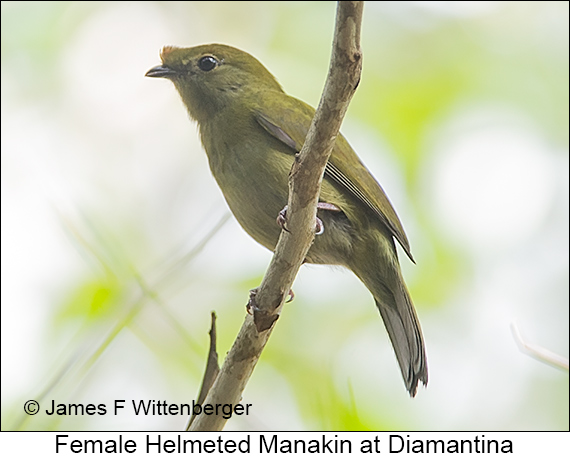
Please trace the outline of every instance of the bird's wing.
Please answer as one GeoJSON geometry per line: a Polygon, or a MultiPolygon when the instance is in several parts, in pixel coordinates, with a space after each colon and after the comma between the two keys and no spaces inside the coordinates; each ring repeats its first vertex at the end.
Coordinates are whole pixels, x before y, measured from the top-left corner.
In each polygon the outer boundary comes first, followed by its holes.
{"type": "MultiPolygon", "coordinates": [[[[325,169],[325,177],[339,186],[355,197],[370,209],[389,230],[398,241],[412,262],[415,262],[411,253],[409,242],[399,219],[393,207],[382,188],[359,158],[343,136],[339,134],[330,158],[325,169]]],[[[290,148],[292,153],[299,152],[303,144],[315,111],[308,105],[294,98],[281,93],[272,93],[271,110],[257,109],[254,114],[257,121],[267,132],[290,148]],[[273,114],[268,116],[268,110],[273,114]]]]}

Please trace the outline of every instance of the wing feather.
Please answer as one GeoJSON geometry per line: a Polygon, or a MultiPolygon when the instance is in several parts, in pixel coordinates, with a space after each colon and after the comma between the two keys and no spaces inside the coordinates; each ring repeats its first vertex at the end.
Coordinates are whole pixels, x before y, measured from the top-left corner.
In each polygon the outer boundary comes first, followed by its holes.
{"type": "MultiPolygon", "coordinates": [[[[401,223],[391,203],[380,185],[361,161],[343,136],[339,134],[331,156],[325,168],[325,177],[344,189],[368,207],[388,229],[404,250],[411,261],[415,263],[411,252],[410,245],[401,223]]],[[[271,117],[266,112],[256,111],[254,115],[257,122],[271,135],[286,145],[294,153],[299,153],[314,115],[314,109],[299,100],[276,92],[272,92],[271,117]],[[275,113],[275,106],[281,108],[275,113]]]]}

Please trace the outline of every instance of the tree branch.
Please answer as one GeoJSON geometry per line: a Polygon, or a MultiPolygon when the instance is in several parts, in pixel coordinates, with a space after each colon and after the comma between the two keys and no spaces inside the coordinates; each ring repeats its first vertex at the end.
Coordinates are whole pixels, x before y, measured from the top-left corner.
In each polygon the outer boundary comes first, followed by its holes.
{"type": "MultiPolygon", "coordinates": [[[[217,341],[216,324],[216,316],[215,312],[211,312],[211,316],[210,343],[208,357],[200,391],[196,402],[199,404],[203,404],[209,391],[218,375],[220,370],[218,362],[218,356],[216,346],[217,341]]],[[[188,431],[197,416],[194,411],[190,417],[185,430],[188,431]]]]}
{"type": "Polygon", "coordinates": [[[567,372],[569,371],[569,360],[566,358],[549,350],[537,345],[529,343],[523,338],[516,323],[512,321],[511,326],[511,330],[520,351],[540,361],[556,368],[562,369],[567,372]]]}
{"type": "MultiPolygon", "coordinates": [[[[248,315],[205,401],[206,404],[239,404],[242,394],[272,330],[298,271],[314,239],[316,211],[323,174],[349,103],[359,83],[361,68],[360,31],[363,6],[363,1],[340,1],[338,5],[331,61],[326,83],[319,105],[302,149],[296,158],[290,174],[287,220],[288,231],[282,231],[271,262],[260,287],[251,293],[248,307],[254,317],[248,315]]],[[[190,431],[210,431],[223,429],[226,421],[222,416],[201,414],[194,419],[190,431]]]]}

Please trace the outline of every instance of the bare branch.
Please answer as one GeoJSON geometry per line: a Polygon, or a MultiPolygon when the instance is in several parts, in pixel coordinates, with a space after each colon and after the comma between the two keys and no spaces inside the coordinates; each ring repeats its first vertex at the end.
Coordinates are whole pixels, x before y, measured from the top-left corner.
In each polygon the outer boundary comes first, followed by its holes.
{"type": "MultiPolygon", "coordinates": [[[[220,370],[218,362],[218,355],[216,347],[217,338],[216,331],[216,314],[212,310],[211,315],[211,328],[209,333],[210,337],[210,343],[208,357],[203,379],[197,401],[198,404],[202,404],[204,401],[220,370]]],[[[193,413],[190,417],[186,427],[187,432],[189,430],[193,422],[197,416],[193,413]]]]}
{"type": "Polygon", "coordinates": [[[512,321],[511,326],[511,330],[518,346],[521,351],[522,352],[542,362],[565,371],[569,372],[569,361],[568,359],[540,346],[526,342],[522,336],[516,323],[512,321]]]}
{"type": "MultiPolygon", "coordinates": [[[[248,315],[205,401],[206,404],[236,404],[240,402],[242,394],[265,345],[298,271],[306,256],[315,234],[316,209],[324,170],[339,131],[342,120],[360,79],[362,55],[360,49],[360,28],[362,16],[363,2],[340,1],[338,5],[332,54],[327,80],[320,102],[303,147],[296,159],[290,174],[287,231],[282,231],[275,253],[260,287],[250,297],[249,308],[255,317],[248,315]]],[[[210,415],[199,415],[189,428],[194,431],[210,431],[223,429],[226,421],[222,416],[210,415]]]]}

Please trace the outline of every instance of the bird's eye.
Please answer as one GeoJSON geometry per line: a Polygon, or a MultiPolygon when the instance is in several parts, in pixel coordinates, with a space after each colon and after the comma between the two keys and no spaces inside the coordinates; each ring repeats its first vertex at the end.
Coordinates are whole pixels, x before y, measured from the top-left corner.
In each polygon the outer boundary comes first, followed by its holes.
{"type": "Polygon", "coordinates": [[[218,60],[212,56],[205,56],[200,59],[198,63],[199,68],[203,71],[208,72],[215,68],[218,64],[218,60]]]}

